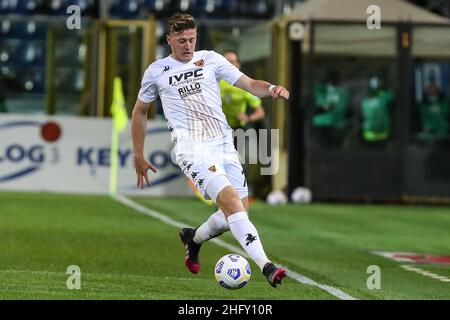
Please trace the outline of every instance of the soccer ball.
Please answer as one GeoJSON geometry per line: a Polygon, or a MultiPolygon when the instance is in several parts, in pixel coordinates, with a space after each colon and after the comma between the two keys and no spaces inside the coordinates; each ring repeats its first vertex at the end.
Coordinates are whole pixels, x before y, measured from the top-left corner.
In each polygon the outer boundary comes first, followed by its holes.
{"type": "Polygon", "coordinates": [[[298,187],[294,189],[291,194],[291,198],[292,202],[297,203],[310,203],[312,199],[312,194],[310,190],[310,189],[302,187],[298,187]]]}
{"type": "Polygon", "coordinates": [[[271,191],[268,195],[266,199],[267,203],[271,205],[282,205],[287,203],[288,202],[288,198],[287,197],[282,191],[276,190],[275,191],[271,191]]]}
{"type": "Polygon", "coordinates": [[[250,279],[251,275],[251,269],[249,264],[247,260],[243,257],[239,255],[235,254],[228,254],[219,259],[215,267],[214,271],[216,280],[219,285],[226,289],[234,290],[239,289],[243,287],[247,284],[250,279]]]}

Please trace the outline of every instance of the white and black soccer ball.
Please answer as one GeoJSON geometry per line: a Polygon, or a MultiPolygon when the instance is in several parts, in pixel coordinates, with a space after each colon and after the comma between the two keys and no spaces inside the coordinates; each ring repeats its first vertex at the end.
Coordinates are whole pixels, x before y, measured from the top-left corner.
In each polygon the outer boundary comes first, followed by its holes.
{"type": "Polygon", "coordinates": [[[251,275],[251,270],[250,265],[247,260],[243,257],[237,254],[228,254],[219,259],[215,267],[214,272],[217,283],[223,288],[232,290],[239,289],[243,287],[247,284],[250,279],[251,275]]]}
{"type": "Polygon", "coordinates": [[[281,191],[277,190],[274,190],[269,193],[266,199],[266,202],[271,205],[282,205],[287,203],[288,201],[288,199],[285,193],[281,191]]]}
{"type": "Polygon", "coordinates": [[[291,201],[295,203],[310,203],[312,200],[312,193],[310,189],[303,187],[298,187],[294,189],[291,194],[291,201]]]}

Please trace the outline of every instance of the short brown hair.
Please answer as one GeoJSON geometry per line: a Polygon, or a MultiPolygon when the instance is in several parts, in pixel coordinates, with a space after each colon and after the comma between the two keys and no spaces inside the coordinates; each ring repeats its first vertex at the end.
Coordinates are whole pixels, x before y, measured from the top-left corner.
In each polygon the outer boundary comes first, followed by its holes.
{"type": "Polygon", "coordinates": [[[185,30],[192,29],[196,29],[196,23],[194,19],[191,15],[184,13],[177,13],[170,17],[169,22],[169,33],[174,32],[176,33],[181,32],[185,30]]]}

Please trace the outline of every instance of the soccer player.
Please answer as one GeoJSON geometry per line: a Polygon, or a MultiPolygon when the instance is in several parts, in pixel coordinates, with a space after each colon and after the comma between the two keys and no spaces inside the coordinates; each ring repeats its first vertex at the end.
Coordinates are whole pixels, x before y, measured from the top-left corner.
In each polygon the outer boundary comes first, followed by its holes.
{"type": "Polygon", "coordinates": [[[143,150],[149,105],[159,94],[174,146],[176,161],[185,175],[192,180],[206,198],[211,198],[218,206],[219,210],[211,215],[199,228],[183,228],[179,234],[186,250],[185,263],[190,272],[197,274],[200,269],[198,254],[202,243],[229,230],[247,253],[259,267],[272,286],[276,287],[285,276],[285,270],[274,265],[266,255],[257,231],[248,216],[248,193],[242,168],[233,144],[232,131],[222,111],[218,80],[222,79],[257,96],[288,99],[290,94],[284,87],[273,85],[264,81],[252,79],[242,73],[222,56],[213,51],[195,51],[197,30],[194,18],[187,14],[175,14],[169,20],[169,32],[166,39],[172,51],[170,55],[151,64],[144,74],[137,100],[134,107],[131,127],[138,187],[144,188],[145,183],[150,187],[150,180],[147,171],[157,172],[155,166],[145,159],[143,150]]]}

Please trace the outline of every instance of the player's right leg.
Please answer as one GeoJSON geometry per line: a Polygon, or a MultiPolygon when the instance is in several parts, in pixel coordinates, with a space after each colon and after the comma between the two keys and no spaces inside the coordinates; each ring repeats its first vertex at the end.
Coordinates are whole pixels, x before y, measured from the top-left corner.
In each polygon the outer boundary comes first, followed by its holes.
{"type": "Polygon", "coordinates": [[[185,264],[191,273],[197,274],[200,270],[199,253],[202,243],[216,237],[229,230],[228,223],[222,211],[218,210],[211,215],[203,224],[196,228],[183,228],[179,233],[180,238],[185,247],[185,264]]]}
{"type": "Polygon", "coordinates": [[[199,250],[200,252],[201,243],[197,243],[193,241],[197,229],[191,228],[183,228],[179,233],[180,238],[185,248],[185,264],[188,269],[191,273],[196,274],[200,271],[200,263],[198,258],[199,250]]]}
{"type": "MultiPolygon", "coordinates": [[[[183,228],[179,233],[180,238],[185,248],[185,264],[189,271],[195,274],[200,271],[199,253],[202,242],[218,236],[224,232],[229,230],[227,220],[222,212],[218,210],[210,216],[206,222],[196,228],[183,228]]],[[[194,183],[196,187],[207,200],[208,196],[214,201],[216,201],[216,195],[224,186],[215,182],[215,178],[219,176],[224,176],[225,174],[222,164],[210,162],[195,162],[187,160],[183,160],[180,166],[182,170],[194,183]],[[205,192],[208,187],[209,192],[205,192]]],[[[231,184],[227,180],[227,185],[231,184]]],[[[220,183],[224,182],[220,179],[220,183]]]]}

